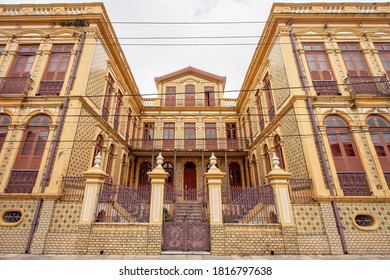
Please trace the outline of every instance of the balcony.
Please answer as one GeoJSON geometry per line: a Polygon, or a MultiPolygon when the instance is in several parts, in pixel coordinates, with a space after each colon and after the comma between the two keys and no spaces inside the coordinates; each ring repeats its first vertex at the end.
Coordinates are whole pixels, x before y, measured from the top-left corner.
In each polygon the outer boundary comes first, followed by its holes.
{"type": "Polygon", "coordinates": [[[349,91],[352,96],[365,95],[369,95],[390,96],[390,83],[385,74],[384,76],[350,76],[345,79],[344,82],[348,91],[349,91]]]}
{"type": "Polygon", "coordinates": [[[37,95],[42,96],[58,96],[60,93],[62,89],[64,81],[41,81],[39,91],[37,95]]]}
{"type": "Polygon", "coordinates": [[[12,170],[8,185],[5,191],[7,193],[31,193],[35,185],[37,177],[39,171],[37,170],[12,170]]]}
{"type": "Polygon", "coordinates": [[[66,176],[62,178],[62,185],[63,195],[60,200],[67,201],[82,201],[84,196],[85,186],[85,182],[86,178],[82,176],[66,176]]]}
{"type": "Polygon", "coordinates": [[[339,94],[339,93],[336,80],[314,80],[313,83],[314,88],[318,96],[334,96],[339,94]]]}
{"type": "Polygon", "coordinates": [[[134,140],[133,144],[133,150],[141,152],[156,150],[167,150],[186,151],[190,150],[195,151],[235,151],[239,152],[243,150],[240,141],[237,139],[221,139],[215,138],[217,139],[140,139],[134,140]]]}
{"type": "Polygon", "coordinates": [[[371,192],[366,178],[366,174],[364,173],[337,173],[339,180],[341,188],[344,192],[344,196],[371,196],[371,192]]]}
{"type": "Polygon", "coordinates": [[[33,81],[30,77],[0,77],[0,94],[21,95],[26,96],[30,88],[33,81]]]}

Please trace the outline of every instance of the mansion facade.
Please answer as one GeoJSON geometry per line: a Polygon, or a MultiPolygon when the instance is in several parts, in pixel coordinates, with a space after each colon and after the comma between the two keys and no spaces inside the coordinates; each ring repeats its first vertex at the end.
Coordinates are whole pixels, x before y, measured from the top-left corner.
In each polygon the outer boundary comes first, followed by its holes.
{"type": "Polygon", "coordinates": [[[255,254],[390,254],[390,50],[389,3],[319,3],[307,4],[275,3],[272,8],[237,98],[224,98],[225,78],[190,66],[154,79],[159,94],[154,98],[142,98],[103,4],[0,5],[0,253],[67,254],[159,254],[164,251],[207,251],[214,255],[255,254]],[[157,201],[150,174],[161,165],[165,173],[161,201],[157,201]],[[211,194],[209,175],[216,167],[221,173],[219,191],[211,194]],[[164,210],[154,223],[152,211],[157,204],[164,210]],[[286,183],[287,196],[276,190],[284,179],[286,183]],[[214,211],[221,211],[221,220],[216,219],[214,211]],[[97,192],[90,196],[89,187],[94,187],[97,192]]]}

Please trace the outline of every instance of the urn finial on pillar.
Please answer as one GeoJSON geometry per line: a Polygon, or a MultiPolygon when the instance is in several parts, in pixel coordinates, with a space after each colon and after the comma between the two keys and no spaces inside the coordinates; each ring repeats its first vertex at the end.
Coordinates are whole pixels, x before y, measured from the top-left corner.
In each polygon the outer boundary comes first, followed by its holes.
{"type": "Polygon", "coordinates": [[[94,160],[94,167],[99,168],[100,168],[100,165],[102,161],[102,158],[99,151],[94,160]]]}
{"type": "Polygon", "coordinates": [[[280,160],[279,159],[276,155],[277,154],[273,153],[272,161],[273,167],[274,168],[272,169],[279,170],[281,169],[279,165],[280,164],[280,160]]]}
{"type": "Polygon", "coordinates": [[[212,168],[216,168],[217,159],[214,154],[213,152],[210,158],[211,169],[212,168]]]}
{"type": "Polygon", "coordinates": [[[162,152],[160,152],[157,158],[156,163],[157,161],[157,166],[158,168],[162,168],[163,160],[164,159],[161,153],[162,152]]]}

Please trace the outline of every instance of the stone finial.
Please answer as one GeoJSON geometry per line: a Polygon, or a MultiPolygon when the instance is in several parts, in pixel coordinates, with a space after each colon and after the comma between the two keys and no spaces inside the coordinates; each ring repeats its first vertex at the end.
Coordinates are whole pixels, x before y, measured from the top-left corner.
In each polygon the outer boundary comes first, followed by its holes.
{"type": "Polygon", "coordinates": [[[96,168],[100,168],[100,165],[102,161],[102,158],[99,151],[94,160],[94,167],[96,168]]]}
{"type": "Polygon", "coordinates": [[[163,160],[164,159],[161,153],[161,151],[158,156],[156,161],[157,163],[157,168],[162,168],[163,160]]]}
{"type": "Polygon", "coordinates": [[[217,159],[214,154],[213,152],[210,158],[210,164],[212,165],[211,168],[216,168],[217,159]]]}
{"type": "Polygon", "coordinates": [[[279,159],[276,155],[277,154],[273,153],[272,161],[273,167],[274,168],[272,169],[279,170],[281,169],[279,165],[280,164],[280,160],[279,159]]]}

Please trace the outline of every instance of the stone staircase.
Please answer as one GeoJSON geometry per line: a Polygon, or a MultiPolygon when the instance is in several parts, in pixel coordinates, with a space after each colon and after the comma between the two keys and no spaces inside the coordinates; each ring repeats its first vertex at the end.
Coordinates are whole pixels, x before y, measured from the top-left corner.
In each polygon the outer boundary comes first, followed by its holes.
{"type": "Polygon", "coordinates": [[[204,222],[205,220],[205,215],[204,215],[202,202],[194,201],[183,201],[185,202],[177,203],[175,211],[174,220],[176,222],[204,222]]]}

